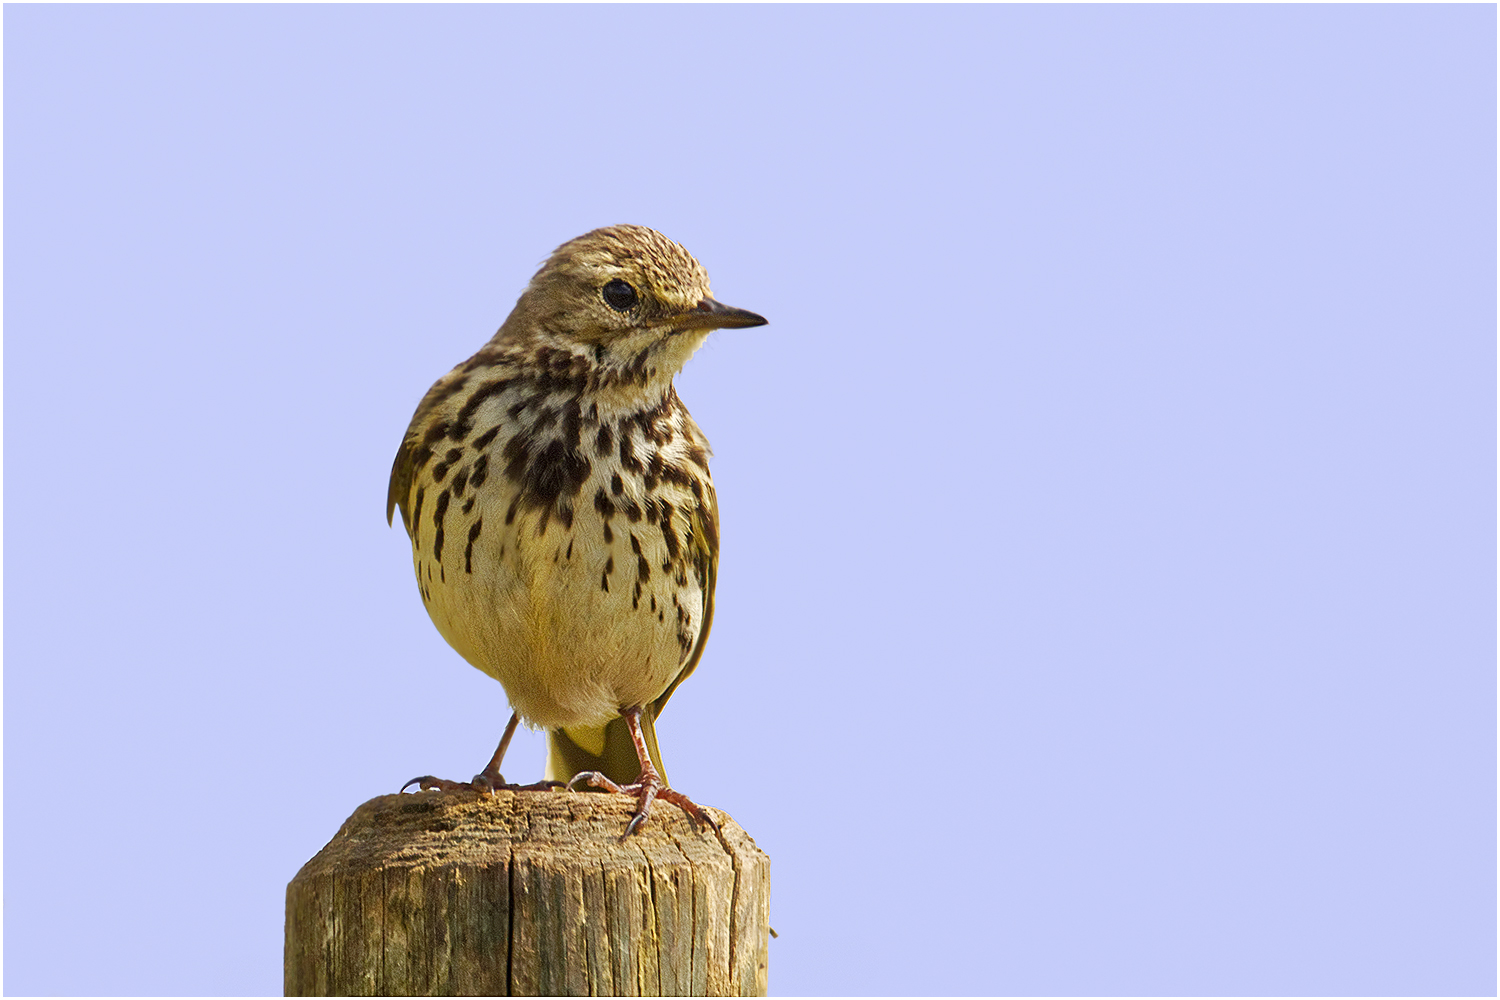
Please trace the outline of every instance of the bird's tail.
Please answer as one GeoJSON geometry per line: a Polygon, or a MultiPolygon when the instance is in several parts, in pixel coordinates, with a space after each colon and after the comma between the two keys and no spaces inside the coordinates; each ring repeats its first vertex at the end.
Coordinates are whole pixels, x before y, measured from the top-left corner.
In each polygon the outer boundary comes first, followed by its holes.
{"type": "MultiPolygon", "coordinates": [[[[634,783],[641,774],[640,762],[625,719],[618,717],[601,727],[575,727],[549,730],[546,775],[548,780],[567,781],[582,771],[599,771],[619,785],[634,783]]],[[[647,704],[641,714],[642,731],[653,763],[665,783],[666,779],[654,728],[656,708],[647,704]]]]}

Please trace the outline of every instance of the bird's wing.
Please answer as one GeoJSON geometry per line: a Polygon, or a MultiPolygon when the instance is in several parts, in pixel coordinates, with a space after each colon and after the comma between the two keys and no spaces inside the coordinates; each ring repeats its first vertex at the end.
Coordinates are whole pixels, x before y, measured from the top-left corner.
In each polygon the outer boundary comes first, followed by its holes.
{"type": "Polygon", "coordinates": [[[403,523],[410,536],[411,530],[406,508],[409,498],[412,479],[416,468],[415,455],[417,444],[408,434],[404,437],[393,462],[388,489],[387,504],[387,524],[392,524],[395,510],[400,507],[403,517],[403,523]]]}
{"type": "Polygon", "coordinates": [[[387,521],[391,525],[395,509],[400,508],[408,535],[413,532],[407,505],[411,501],[410,491],[414,475],[432,458],[435,444],[449,434],[448,420],[434,422],[428,418],[434,409],[445,405],[452,406],[451,398],[468,383],[468,373],[480,359],[491,357],[487,347],[435,382],[421,400],[405,433],[393,463],[387,494],[387,521]]]}

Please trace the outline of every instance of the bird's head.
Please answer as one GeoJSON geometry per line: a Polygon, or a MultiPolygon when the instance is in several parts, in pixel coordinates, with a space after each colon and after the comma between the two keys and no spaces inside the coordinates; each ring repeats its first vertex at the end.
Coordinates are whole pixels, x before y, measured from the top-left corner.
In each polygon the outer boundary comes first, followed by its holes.
{"type": "Polygon", "coordinates": [[[721,304],[711,296],[707,272],[686,249],[652,229],[633,225],[618,225],[595,230],[562,244],[548,259],[533,278],[501,332],[507,338],[527,339],[538,334],[590,348],[602,364],[648,368],[669,377],[677,372],[713,329],[759,326],[768,322],[755,313],[721,304]]]}

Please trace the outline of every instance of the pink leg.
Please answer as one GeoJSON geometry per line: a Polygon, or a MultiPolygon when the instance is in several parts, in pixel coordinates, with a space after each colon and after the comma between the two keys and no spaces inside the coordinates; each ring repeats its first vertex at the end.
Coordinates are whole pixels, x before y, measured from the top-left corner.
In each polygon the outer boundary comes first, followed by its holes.
{"type": "Polygon", "coordinates": [[[635,831],[648,817],[652,804],[659,798],[678,806],[695,822],[702,822],[715,829],[716,825],[703,809],[686,796],[667,787],[652,763],[640,722],[641,707],[632,707],[623,713],[642,768],[637,782],[627,785],[619,785],[600,772],[582,772],[574,776],[568,784],[570,789],[581,782],[616,793],[636,796],[638,808],[622,836],[622,840],[635,831]]]}
{"type": "Polygon", "coordinates": [[[469,782],[458,782],[427,775],[412,779],[401,788],[403,792],[414,784],[419,786],[419,791],[431,790],[452,791],[468,790],[492,793],[501,789],[514,791],[525,790],[539,790],[564,787],[561,782],[546,781],[525,785],[513,785],[505,782],[500,771],[501,764],[519,723],[519,715],[513,712],[496,750],[486,767],[469,782]]]}

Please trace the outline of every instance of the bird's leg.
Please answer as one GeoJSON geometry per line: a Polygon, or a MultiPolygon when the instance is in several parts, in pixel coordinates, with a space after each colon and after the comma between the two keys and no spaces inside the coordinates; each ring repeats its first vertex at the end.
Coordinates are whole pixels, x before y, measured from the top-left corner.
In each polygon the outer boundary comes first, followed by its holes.
{"type": "Polygon", "coordinates": [[[513,711],[494,754],[483,770],[472,779],[471,784],[475,787],[492,789],[505,784],[500,768],[505,755],[519,723],[519,714],[513,711]]]}
{"type": "Polygon", "coordinates": [[[412,779],[401,788],[403,792],[414,784],[418,785],[420,790],[439,790],[444,791],[469,790],[492,793],[501,789],[515,791],[548,789],[562,786],[562,782],[550,781],[537,782],[529,785],[513,785],[505,782],[500,771],[501,764],[519,723],[519,714],[513,712],[495,752],[486,767],[469,782],[458,782],[427,775],[412,779]]]}
{"type": "Polygon", "coordinates": [[[647,819],[652,805],[658,798],[677,805],[696,823],[701,821],[714,829],[718,827],[703,809],[686,796],[667,787],[651,760],[640,721],[642,708],[638,706],[625,710],[623,714],[641,765],[641,772],[635,784],[620,785],[598,771],[582,772],[574,776],[568,784],[569,789],[582,782],[616,793],[636,796],[638,807],[622,836],[622,840],[630,835],[647,819]]]}

